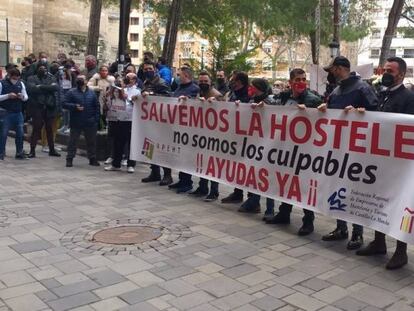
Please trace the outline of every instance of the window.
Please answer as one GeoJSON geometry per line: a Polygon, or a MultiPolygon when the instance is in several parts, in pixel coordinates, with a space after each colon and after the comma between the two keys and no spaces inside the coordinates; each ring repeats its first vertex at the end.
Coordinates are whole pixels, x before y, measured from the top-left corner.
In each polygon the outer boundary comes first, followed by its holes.
{"type": "Polygon", "coordinates": [[[406,72],[406,76],[404,77],[411,78],[414,76],[413,72],[413,68],[412,67],[408,67],[406,72]]]}
{"type": "Polygon", "coordinates": [[[396,49],[390,49],[388,56],[389,57],[395,57],[396,55],[396,49]]]}
{"type": "Polygon", "coordinates": [[[137,33],[131,33],[130,36],[130,40],[131,42],[135,42],[139,41],[139,34],[137,33]]]}
{"type": "Polygon", "coordinates": [[[137,17],[131,17],[130,24],[133,25],[139,25],[139,18],[137,17]]]}
{"type": "Polygon", "coordinates": [[[404,58],[414,58],[414,49],[404,49],[403,59],[404,58]]]}
{"type": "Polygon", "coordinates": [[[371,39],[380,39],[381,37],[381,31],[378,29],[373,29],[371,37],[373,38],[371,39]]]}
{"type": "Polygon", "coordinates": [[[139,50],[131,50],[131,57],[134,58],[138,58],[139,56],[139,50]]]}
{"type": "Polygon", "coordinates": [[[380,54],[380,49],[371,49],[370,54],[370,58],[379,58],[380,54]]]}

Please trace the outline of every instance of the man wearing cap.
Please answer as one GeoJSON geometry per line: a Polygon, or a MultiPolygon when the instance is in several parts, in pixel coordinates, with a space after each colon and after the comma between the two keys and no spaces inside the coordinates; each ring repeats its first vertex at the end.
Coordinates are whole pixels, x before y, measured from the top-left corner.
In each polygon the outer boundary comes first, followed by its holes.
{"type": "MultiPolygon", "coordinates": [[[[346,111],[350,111],[356,109],[361,112],[368,110],[377,110],[378,103],[378,99],[373,90],[367,83],[362,80],[360,76],[350,70],[351,65],[348,59],[342,56],[337,56],[330,65],[323,69],[331,74],[336,80],[338,85],[329,96],[327,103],[322,104],[317,108],[321,111],[326,111],[326,109],[342,109],[346,111]]],[[[335,230],[328,234],[323,236],[321,240],[328,241],[334,241],[348,239],[348,233],[347,222],[342,220],[337,220],[337,226],[335,230]]],[[[348,243],[347,250],[354,250],[360,248],[363,243],[363,227],[353,223],[353,230],[351,239],[348,243]]]]}
{"type": "Polygon", "coordinates": [[[16,152],[15,159],[25,159],[26,157],[23,150],[23,144],[24,134],[23,127],[24,119],[22,111],[23,111],[23,103],[27,101],[28,97],[24,83],[20,79],[20,73],[18,69],[13,68],[8,71],[8,75],[5,79],[0,81],[0,160],[4,160],[5,152],[5,148],[8,132],[10,128],[15,128],[16,133],[15,138],[16,152]]]}

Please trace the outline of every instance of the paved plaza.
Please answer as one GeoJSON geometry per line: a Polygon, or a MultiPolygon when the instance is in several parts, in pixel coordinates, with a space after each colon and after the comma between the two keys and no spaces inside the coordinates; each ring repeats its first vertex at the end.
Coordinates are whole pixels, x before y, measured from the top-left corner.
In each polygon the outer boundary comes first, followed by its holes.
{"type": "MultiPolygon", "coordinates": [[[[84,157],[75,158],[73,169],[64,168],[64,157],[55,160],[40,152],[37,159],[17,161],[10,157],[14,151],[13,143],[8,142],[9,155],[4,162],[0,162],[0,310],[84,310],[139,310],[144,311],[167,310],[215,311],[220,310],[244,311],[267,310],[373,311],[377,310],[402,311],[414,310],[414,247],[409,247],[410,264],[398,271],[385,271],[384,266],[395,245],[393,241],[388,242],[389,255],[376,258],[361,258],[346,250],[346,241],[338,243],[321,242],[321,235],[335,228],[335,221],[318,215],[315,224],[316,232],[308,237],[298,237],[296,233],[301,224],[302,211],[293,212],[291,226],[264,225],[260,215],[245,215],[237,212],[238,206],[204,202],[185,195],[179,195],[153,184],[141,184],[140,179],[149,173],[148,166],[138,165],[135,175],[124,172],[104,172],[102,168],[91,168],[84,157]],[[103,243],[101,239],[112,238],[104,229],[113,228],[144,227],[143,236],[159,238],[130,245],[103,243]],[[99,239],[94,236],[101,231],[99,239]]],[[[116,233],[122,238],[134,237],[134,233],[121,228],[116,233]]],[[[221,187],[221,197],[230,192],[230,187],[221,187]]],[[[372,239],[373,231],[367,229],[365,241],[372,239]]]]}

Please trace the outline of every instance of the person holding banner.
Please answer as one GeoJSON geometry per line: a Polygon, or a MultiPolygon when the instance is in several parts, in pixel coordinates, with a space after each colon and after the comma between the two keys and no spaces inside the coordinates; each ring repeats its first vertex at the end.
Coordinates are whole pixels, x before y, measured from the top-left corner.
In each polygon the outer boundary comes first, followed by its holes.
{"type": "Polygon", "coordinates": [[[141,94],[140,90],[136,87],[137,76],[133,73],[128,73],[124,79],[125,88],[120,88],[113,85],[109,101],[108,120],[112,121],[111,124],[111,129],[113,136],[113,148],[114,158],[111,166],[105,167],[105,171],[121,171],[121,163],[124,152],[126,149],[127,163],[127,173],[134,173],[135,169],[135,161],[129,159],[129,147],[131,138],[132,122],[132,115],[133,107],[132,98],[141,94]]]}
{"type": "MultiPolygon", "coordinates": [[[[396,57],[387,58],[387,61],[384,66],[384,72],[382,79],[382,85],[388,88],[380,94],[381,103],[380,104],[379,110],[385,112],[410,114],[414,114],[414,93],[406,88],[403,83],[407,69],[407,64],[402,58],[396,57]]],[[[366,247],[357,251],[356,254],[360,256],[385,255],[387,251],[385,234],[377,231],[375,231],[375,239],[366,247]]],[[[395,253],[386,265],[386,269],[390,270],[399,269],[408,263],[407,248],[407,244],[401,241],[397,241],[395,253]]]]}
{"type": "MultiPolygon", "coordinates": [[[[145,96],[149,95],[156,96],[169,96],[170,92],[170,86],[156,73],[155,69],[155,64],[149,60],[143,62],[143,73],[144,79],[142,91],[142,95],[145,96]]],[[[173,180],[171,174],[171,169],[169,168],[163,167],[164,175],[161,180],[160,166],[153,164],[150,166],[151,170],[150,175],[142,179],[141,182],[146,183],[159,181],[159,186],[166,186],[172,184],[173,180]]]]}
{"type": "MultiPolygon", "coordinates": [[[[306,74],[304,70],[300,68],[295,68],[290,73],[290,81],[289,79],[290,90],[281,93],[276,101],[276,105],[282,105],[286,106],[295,105],[301,109],[308,108],[317,108],[322,102],[321,98],[308,90],[306,79],[306,74]]],[[[271,224],[290,224],[290,216],[292,209],[292,205],[284,202],[283,201],[279,207],[279,212],[274,217],[265,219],[266,223],[271,224]]],[[[304,209],[304,217],[302,218],[303,226],[298,230],[298,235],[303,236],[311,234],[314,230],[314,212],[309,210],[304,209]]]]}
{"type": "MultiPolygon", "coordinates": [[[[207,101],[211,102],[215,100],[220,101],[224,99],[222,94],[216,89],[212,85],[212,80],[209,74],[205,71],[201,71],[199,74],[199,79],[198,84],[200,88],[199,98],[202,102],[207,101]]],[[[200,178],[198,188],[194,191],[190,192],[190,196],[191,195],[198,197],[206,196],[204,200],[206,202],[211,202],[217,200],[219,196],[219,186],[218,182],[211,181],[210,193],[208,186],[208,180],[204,178],[200,178]]]]}
{"type": "MultiPolygon", "coordinates": [[[[356,110],[362,112],[366,110],[377,110],[378,103],[378,99],[372,88],[355,73],[350,71],[350,62],[345,56],[339,56],[334,59],[330,65],[323,69],[331,74],[336,80],[338,85],[328,97],[328,102],[318,106],[318,110],[323,112],[327,109],[344,109],[346,112],[356,110]]],[[[321,240],[328,241],[335,241],[348,239],[348,232],[347,221],[337,219],[337,228],[328,234],[323,236],[321,240]]],[[[363,228],[361,225],[353,224],[353,230],[351,239],[347,245],[347,250],[355,250],[360,248],[363,244],[363,228]]]]}
{"type": "MultiPolygon", "coordinates": [[[[234,71],[230,80],[229,86],[231,90],[226,96],[226,101],[234,102],[238,103],[240,102],[244,103],[248,103],[250,100],[248,93],[249,86],[249,82],[248,75],[244,72],[234,71]]],[[[243,202],[243,190],[234,187],[234,191],[230,195],[226,197],[221,200],[222,203],[239,203],[243,202]]],[[[255,212],[261,212],[260,211],[255,212]]]]}
{"type": "MultiPolygon", "coordinates": [[[[187,67],[180,67],[180,83],[178,87],[172,96],[177,97],[181,104],[185,104],[187,98],[195,98],[198,96],[200,89],[197,84],[193,83],[193,72],[191,68],[187,67]]],[[[193,186],[192,175],[183,172],[179,172],[179,182],[169,185],[169,189],[173,189],[178,193],[185,193],[192,190],[193,186]]]]}

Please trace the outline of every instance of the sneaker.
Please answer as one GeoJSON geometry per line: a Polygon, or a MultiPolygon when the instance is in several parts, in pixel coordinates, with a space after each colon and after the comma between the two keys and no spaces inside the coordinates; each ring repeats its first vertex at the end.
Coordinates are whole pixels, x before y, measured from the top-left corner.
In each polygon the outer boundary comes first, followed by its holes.
{"type": "Polygon", "coordinates": [[[106,165],[108,165],[112,163],[113,160],[110,156],[109,159],[108,157],[104,163],[106,165]]]}
{"type": "Polygon", "coordinates": [[[131,167],[131,166],[127,168],[127,172],[132,174],[132,173],[136,172],[135,171],[134,167],[131,167]]]}
{"type": "Polygon", "coordinates": [[[121,166],[127,166],[128,162],[127,160],[122,160],[121,162],[121,166]]]}
{"type": "Polygon", "coordinates": [[[121,171],[121,168],[119,168],[112,166],[108,166],[103,169],[106,171],[121,171]]]}
{"type": "MultiPolygon", "coordinates": [[[[20,160],[27,160],[28,158],[24,152],[20,154],[16,154],[15,157],[15,159],[20,160]]],[[[3,160],[2,156],[1,158],[0,156],[0,160],[3,160]]]]}
{"type": "Polygon", "coordinates": [[[62,150],[62,147],[57,146],[56,145],[54,149],[59,152],[63,151],[62,150]]]}
{"type": "Polygon", "coordinates": [[[211,193],[203,200],[206,202],[212,202],[217,200],[219,196],[218,194],[211,193]]]}
{"type": "Polygon", "coordinates": [[[361,248],[361,247],[363,244],[363,236],[360,234],[352,234],[352,236],[347,245],[347,249],[350,250],[355,250],[361,248]]]}
{"type": "Polygon", "coordinates": [[[336,228],[335,230],[326,235],[322,236],[322,240],[325,241],[337,241],[341,240],[348,239],[348,231],[346,230],[341,230],[340,228],[336,228]]]}
{"type": "Polygon", "coordinates": [[[49,151],[49,147],[45,146],[43,147],[42,148],[42,152],[47,153],[49,153],[50,149],[49,151]]]}
{"type": "Polygon", "coordinates": [[[244,202],[240,207],[238,210],[238,212],[243,213],[248,213],[255,214],[260,213],[261,209],[260,207],[260,203],[256,203],[251,201],[250,198],[244,202]]]}
{"type": "Polygon", "coordinates": [[[64,130],[63,134],[68,135],[70,134],[70,129],[65,129],[67,130],[64,130]]]}

